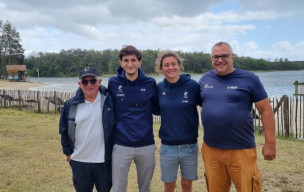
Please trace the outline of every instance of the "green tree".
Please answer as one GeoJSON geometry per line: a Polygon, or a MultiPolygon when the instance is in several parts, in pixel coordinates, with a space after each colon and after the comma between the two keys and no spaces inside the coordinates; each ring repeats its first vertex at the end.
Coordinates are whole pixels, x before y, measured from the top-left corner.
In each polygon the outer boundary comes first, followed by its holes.
{"type": "Polygon", "coordinates": [[[6,75],[6,65],[15,64],[22,64],[24,60],[24,51],[21,44],[20,45],[21,39],[19,33],[15,27],[8,21],[4,22],[0,19],[0,57],[1,61],[0,66],[0,76],[5,77],[6,75]]]}
{"type": "Polygon", "coordinates": [[[103,51],[103,57],[108,67],[108,74],[115,74],[116,72],[116,70],[119,65],[119,51],[117,49],[113,50],[108,49],[103,51]]]}
{"type": "Polygon", "coordinates": [[[210,59],[209,56],[211,55],[202,52],[184,53],[180,52],[180,56],[184,59],[184,71],[186,72],[199,73],[203,73],[211,69],[212,68],[210,59]]]}
{"type": "Polygon", "coordinates": [[[157,51],[148,49],[149,50],[145,50],[141,51],[142,55],[142,64],[141,69],[147,74],[151,74],[155,73],[155,61],[157,57],[157,51]]]}

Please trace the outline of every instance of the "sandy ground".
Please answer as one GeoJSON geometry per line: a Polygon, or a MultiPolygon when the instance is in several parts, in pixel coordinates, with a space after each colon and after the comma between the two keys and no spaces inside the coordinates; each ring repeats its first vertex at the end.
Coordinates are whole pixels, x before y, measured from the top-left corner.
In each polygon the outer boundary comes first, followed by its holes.
{"type": "Polygon", "coordinates": [[[0,89],[15,90],[28,90],[30,88],[38,87],[48,85],[45,83],[41,83],[25,82],[9,82],[4,80],[0,80],[0,89]]]}

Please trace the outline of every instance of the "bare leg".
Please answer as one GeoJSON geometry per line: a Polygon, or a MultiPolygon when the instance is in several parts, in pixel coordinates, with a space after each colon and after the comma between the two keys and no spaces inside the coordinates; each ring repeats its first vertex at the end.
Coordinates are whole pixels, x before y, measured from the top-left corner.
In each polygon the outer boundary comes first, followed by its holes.
{"type": "Polygon", "coordinates": [[[182,192],[192,192],[192,181],[184,178],[183,176],[181,179],[182,192]]]}
{"type": "Polygon", "coordinates": [[[176,184],[176,181],[168,183],[166,183],[164,184],[165,192],[174,192],[176,184]]]}

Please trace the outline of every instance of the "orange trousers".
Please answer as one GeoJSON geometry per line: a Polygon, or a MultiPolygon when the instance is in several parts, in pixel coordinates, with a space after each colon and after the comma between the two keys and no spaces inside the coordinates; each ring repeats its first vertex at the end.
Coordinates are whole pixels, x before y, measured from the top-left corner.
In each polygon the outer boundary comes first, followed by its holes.
{"type": "Polygon", "coordinates": [[[203,158],[205,170],[205,176],[207,188],[208,192],[230,192],[231,182],[232,181],[236,188],[237,192],[262,192],[261,183],[261,179],[262,175],[257,166],[257,155],[256,148],[248,149],[229,149],[225,150],[212,147],[209,146],[203,142],[201,150],[203,158]]]}

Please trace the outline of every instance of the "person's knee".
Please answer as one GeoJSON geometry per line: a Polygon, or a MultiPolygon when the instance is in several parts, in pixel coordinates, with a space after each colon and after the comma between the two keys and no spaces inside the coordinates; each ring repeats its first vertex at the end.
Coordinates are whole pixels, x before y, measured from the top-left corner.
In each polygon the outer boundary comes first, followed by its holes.
{"type": "Polygon", "coordinates": [[[183,192],[191,192],[192,190],[192,181],[184,178],[182,177],[181,183],[182,189],[183,192]]]}
{"type": "Polygon", "coordinates": [[[166,183],[164,184],[165,190],[165,192],[174,192],[176,186],[176,182],[169,182],[171,183],[166,183]]]}

